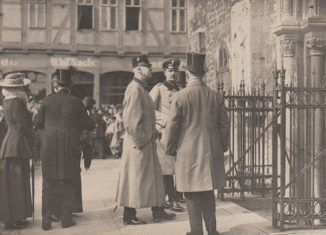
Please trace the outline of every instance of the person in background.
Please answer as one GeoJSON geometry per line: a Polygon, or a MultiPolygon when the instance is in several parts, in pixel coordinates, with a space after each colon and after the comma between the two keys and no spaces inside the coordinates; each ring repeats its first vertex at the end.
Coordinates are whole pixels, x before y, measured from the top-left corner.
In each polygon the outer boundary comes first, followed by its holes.
{"type": "Polygon", "coordinates": [[[225,185],[224,152],[228,150],[229,123],[227,114],[224,104],[223,97],[217,92],[209,88],[204,84],[203,79],[206,71],[205,66],[205,54],[189,53],[187,57],[186,76],[187,74],[187,87],[175,94],[171,106],[167,127],[166,153],[172,155],[176,156],[175,171],[176,169],[176,182],[177,190],[185,193],[186,204],[188,211],[191,231],[186,235],[203,235],[203,229],[202,220],[203,218],[209,235],[215,235],[219,234],[216,229],[216,217],[215,210],[216,204],[215,200],[214,189],[223,189],[225,185]]]}
{"type": "Polygon", "coordinates": [[[23,77],[22,73],[12,73],[7,75],[0,83],[4,99],[3,104],[4,117],[6,121],[8,129],[1,145],[0,154],[0,222],[5,222],[5,229],[21,229],[27,226],[27,218],[32,216],[33,211],[30,184],[30,171],[29,162],[32,157],[32,148],[33,144],[32,131],[33,126],[31,116],[27,109],[28,97],[25,88],[31,81],[23,77]]]}
{"type": "Polygon", "coordinates": [[[110,147],[113,158],[117,159],[120,158],[122,151],[123,137],[124,133],[124,129],[122,117],[122,113],[120,112],[116,114],[115,124],[114,122],[112,125],[112,134],[113,132],[112,138],[110,143],[110,147]]]}
{"type": "Polygon", "coordinates": [[[123,143],[123,149],[121,163],[121,171],[119,177],[116,201],[118,205],[124,207],[123,222],[126,225],[137,225],[147,223],[136,216],[136,208],[152,208],[152,214],[154,222],[173,219],[176,215],[165,212],[163,206],[165,195],[162,174],[156,151],[156,140],[160,135],[155,126],[155,112],[153,102],[149,94],[146,90],[146,81],[151,78],[151,65],[146,55],[133,57],[132,62],[134,75],[133,79],[127,87],[124,98],[123,105],[123,121],[125,129],[125,133],[123,143]]]}
{"type": "Polygon", "coordinates": [[[66,70],[57,70],[54,76],[53,83],[55,93],[46,97],[41,105],[39,112],[35,117],[34,122],[37,128],[44,129],[44,133],[45,139],[43,143],[44,145],[42,153],[42,175],[43,179],[42,198],[42,229],[46,231],[51,229],[52,215],[56,210],[60,210],[61,224],[63,228],[65,228],[76,225],[72,218],[72,212],[74,208],[74,202],[76,199],[76,183],[80,177],[80,165],[81,145],[80,140],[83,130],[92,130],[95,126],[88,114],[81,100],[71,94],[73,67],[66,70]]]}
{"type": "Polygon", "coordinates": [[[106,123],[103,118],[102,111],[100,110],[96,110],[94,107],[92,111],[91,117],[95,123],[95,130],[94,128],[92,137],[94,142],[93,155],[96,155],[96,157],[101,159],[105,159],[105,142],[106,138],[105,134],[106,130],[106,123]]]}
{"type": "Polygon", "coordinates": [[[178,75],[179,70],[180,60],[175,58],[171,58],[166,60],[162,63],[162,67],[164,71],[165,79],[162,83],[155,85],[150,92],[154,104],[156,120],[156,127],[158,131],[162,133],[162,138],[156,141],[157,145],[157,153],[162,170],[165,193],[168,197],[168,200],[165,204],[165,208],[169,208],[177,212],[181,212],[185,209],[176,201],[176,193],[174,181],[174,176],[175,172],[174,165],[175,160],[174,156],[167,155],[165,152],[166,148],[165,143],[166,138],[165,131],[168,115],[170,109],[170,105],[173,95],[179,91],[179,87],[177,85],[175,80],[178,75]]]}
{"type": "Polygon", "coordinates": [[[2,101],[0,101],[1,102],[0,107],[0,147],[1,145],[1,144],[7,131],[7,127],[6,122],[4,117],[4,113],[2,103],[2,101]]]}

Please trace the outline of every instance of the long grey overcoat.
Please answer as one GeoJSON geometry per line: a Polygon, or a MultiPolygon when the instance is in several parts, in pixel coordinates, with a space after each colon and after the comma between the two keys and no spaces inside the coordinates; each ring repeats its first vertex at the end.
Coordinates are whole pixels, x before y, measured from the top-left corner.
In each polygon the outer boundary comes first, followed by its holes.
{"type": "Polygon", "coordinates": [[[119,177],[116,201],[120,206],[136,208],[142,208],[158,206],[162,206],[164,202],[164,189],[161,169],[156,152],[155,133],[155,115],[153,102],[149,94],[145,89],[142,83],[134,80],[127,87],[123,103],[124,108],[123,113],[123,120],[125,128],[123,147],[123,151],[121,161],[121,171],[119,177]]]}
{"type": "Polygon", "coordinates": [[[209,88],[199,79],[189,81],[186,88],[175,94],[171,106],[170,117],[167,124],[167,154],[176,155],[175,172],[177,190],[181,192],[192,192],[207,191],[215,189],[222,189],[225,185],[224,152],[227,148],[229,132],[229,126],[228,117],[225,108],[223,98],[215,91],[209,88]]]}
{"type": "Polygon", "coordinates": [[[159,83],[155,86],[154,86],[150,92],[152,98],[154,103],[156,119],[156,127],[158,131],[162,133],[161,139],[156,141],[157,145],[157,152],[163,175],[174,175],[175,169],[174,165],[175,157],[170,155],[166,154],[166,125],[170,108],[170,103],[171,105],[173,95],[178,91],[176,88],[169,84],[165,81],[164,83],[159,83]]]}

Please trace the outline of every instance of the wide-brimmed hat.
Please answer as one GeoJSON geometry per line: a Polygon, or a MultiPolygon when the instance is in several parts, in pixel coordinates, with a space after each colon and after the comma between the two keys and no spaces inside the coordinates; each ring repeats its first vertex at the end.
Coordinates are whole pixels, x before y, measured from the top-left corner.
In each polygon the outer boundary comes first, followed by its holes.
{"type": "Polygon", "coordinates": [[[137,56],[133,58],[132,59],[132,67],[134,68],[140,66],[150,67],[153,65],[149,62],[148,57],[149,56],[142,54],[144,55],[137,56]]]}
{"type": "Polygon", "coordinates": [[[207,71],[207,69],[205,65],[205,59],[206,55],[205,54],[195,53],[187,53],[187,62],[186,66],[183,66],[183,68],[197,75],[204,75],[207,71]]]}
{"type": "Polygon", "coordinates": [[[23,87],[29,85],[31,82],[32,81],[24,77],[22,73],[11,73],[7,75],[6,75],[4,79],[0,80],[0,86],[3,87],[23,87]]]}

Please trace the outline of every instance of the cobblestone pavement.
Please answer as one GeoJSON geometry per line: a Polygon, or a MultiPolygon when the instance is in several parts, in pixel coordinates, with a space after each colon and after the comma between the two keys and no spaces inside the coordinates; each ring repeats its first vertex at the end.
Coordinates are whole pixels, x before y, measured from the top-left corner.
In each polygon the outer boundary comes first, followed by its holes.
{"type": "MultiPolygon", "coordinates": [[[[172,221],[153,224],[150,209],[145,209],[137,210],[140,218],[146,220],[149,224],[137,226],[124,226],[122,223],[122,208],[119,208],[114,212],[115,203],[114,202],[117,182],[120,164],[120,160],[94,160],[91,169],[87,172],[83,170],[82,175],[83,198],[84,212],[74,217],[77,225],[70,228],[62,229],[60,223],[52,223],[52,230],[44,233],[41,228],[41,182],[40,169],[37,170],[36,183],[36,208],[35,221],[30,223],[28,227],[22,230],[8,231],[4,230],[4,226],[0,224],[0,235],[12,235],[16,234],[29,235],[47,234],[50,235],[99,235],[175,235],[184,235],[189,229],[188,217],[186,212],[176,214],[178,218],[172,221]]],[[[271,228],[271,221],[230,201],[221,201],[217,200],[217,216],[218,230],[224,235],[260,235],[271,234],[275,235],[280,234],[326,234],[325,230],[313,231],[292,231],[281,233],[271,228]]]]}

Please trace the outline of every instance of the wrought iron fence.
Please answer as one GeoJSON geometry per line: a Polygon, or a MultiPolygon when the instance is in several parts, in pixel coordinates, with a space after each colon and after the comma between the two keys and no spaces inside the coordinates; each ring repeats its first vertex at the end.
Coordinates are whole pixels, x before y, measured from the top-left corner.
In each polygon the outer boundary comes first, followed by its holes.
{"type": "Polygon", "coordinates": [[[256,193],[261,193],[264,197],[266,192],[272,190],[272,159],[271,155],[272,149],[272,110],[273,96],[266,95],[266,85],[262,84],[260,87],[247,89],[243,80],[240,85],[239,89],[225,91],[222,83],[218,85],[218,90],[224,94],[226,109],[227,109],[231,127],[230,136],[229,150],[225,160],[227,180],[227,184],[223,191],[219,193],[222,200],[226,194],[233,196],[237,193],[244,199],[245,192],[256,193]]]}
{"type": "Polygon", "coordinates": [[[314,228],[325,224],[326,218],[326,196],[325,192],[326,186],[325,174],[326,164],[325,158],[326,150],[325,130],[326,102],[325,98],[326,90],[323,84],[318,87],[299,87],[291,85],[285,85],[285,70],[275,71],[273,126],[273,226],[282,230],[290,228],[304,228],[309,227],[314,228]]]}

